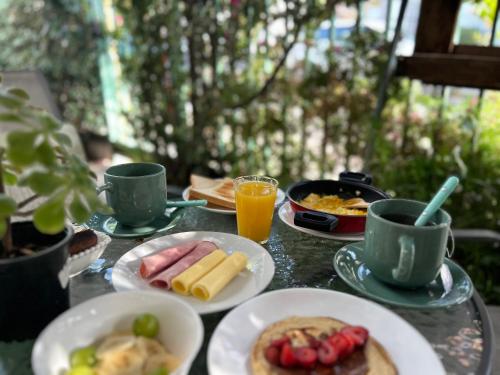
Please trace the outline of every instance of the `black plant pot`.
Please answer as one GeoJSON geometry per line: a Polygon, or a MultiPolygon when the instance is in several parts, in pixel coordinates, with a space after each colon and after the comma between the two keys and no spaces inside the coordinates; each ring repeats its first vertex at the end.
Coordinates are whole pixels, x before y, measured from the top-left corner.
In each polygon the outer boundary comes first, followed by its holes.
{"type": "Polygon", "coordinates": [[[57,235],[45,235],[37,231],[31,222],[13,223],[12,228],[13,241],[16,246],[32,244],[44,249],[32,255],[11,259],[0,259],[0,341],[24,340],[36,338],[46,325],[69,307],[69,285],[68,268],[66,264],[68,257],[68,244],[73,232],[69,227],[57,235]]]}

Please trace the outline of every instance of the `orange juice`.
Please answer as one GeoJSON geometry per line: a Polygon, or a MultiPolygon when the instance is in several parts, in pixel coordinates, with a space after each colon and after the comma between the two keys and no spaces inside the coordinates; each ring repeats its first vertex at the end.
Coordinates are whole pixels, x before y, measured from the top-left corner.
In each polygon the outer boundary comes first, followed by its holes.
{"type": "Polygon", "coordinates": [[[276,183],[254,180],[244,181],[238,182],[238,178],[235,183],[235,193],[238,234],[260,243],[265,243],[268,239],[270,234],[273,214],[277,191],[277,182],[271,179],[267,179],[276,183]]]}

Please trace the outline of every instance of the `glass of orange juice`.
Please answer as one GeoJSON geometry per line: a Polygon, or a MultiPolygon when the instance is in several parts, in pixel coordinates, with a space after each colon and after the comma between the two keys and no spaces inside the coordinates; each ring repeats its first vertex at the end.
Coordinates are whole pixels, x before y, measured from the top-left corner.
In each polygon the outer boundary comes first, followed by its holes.
{"type": "Polygon", "coordinates": [[[272,178],[263,176],[244,176],[234,179],[234,183],[236,206],[238,234],[254,241],[262,244],[268,241],[270,234],[277,192],[278,181],[272,178]]]}

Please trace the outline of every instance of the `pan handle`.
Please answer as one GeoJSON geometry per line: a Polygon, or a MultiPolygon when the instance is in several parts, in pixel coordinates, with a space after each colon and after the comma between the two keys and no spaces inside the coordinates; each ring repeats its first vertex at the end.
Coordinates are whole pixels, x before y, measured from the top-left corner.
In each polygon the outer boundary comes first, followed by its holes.
{"type": "Polygon", "coordinates": [[[372,175],[359,172],[357,172],[345,171],[340,173],[339,180],[342,181],[351,182],[362,183],[367,185],[371,185],[372,183],[372,175]]]}
{"type": "Polygon", "coordinates": [[[298,226],[310,229],[322,231],[327,232],[332,232],[338,223],[338,218],[335,216],[330,214],[308,211],[301,211],[295,213],[294,220],[294,224],[298,226]]]}

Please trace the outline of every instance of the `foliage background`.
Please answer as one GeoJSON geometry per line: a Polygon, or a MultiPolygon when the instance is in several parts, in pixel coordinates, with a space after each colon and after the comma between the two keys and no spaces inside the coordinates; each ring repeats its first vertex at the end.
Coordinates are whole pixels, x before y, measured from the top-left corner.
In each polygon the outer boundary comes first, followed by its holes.
{"type": "MultiPolygon", "coordinates": [[[[374,138],[368,138],[380,72],[386,59],[387,43],[381,33],[362,27],[360,11],[348,40],[339,42],[332,31],[326,41],[319,41],[315,33],[324,20],[334,20],[336,0],[253,0],[159,1],[117,0],[112,3],[118,20],[116,29],[108,30],[91,15],[89,2],[82,0],[6,0],[4,16],[0,18],[0,69],[40,68],[48,78],[65,119],[80,128],[106,133],[97,57],[106,41],[119,44],[122,75],[133,102],[123,113],[133,128],[138,145],[133,149],[115,146],[137,159],[154,160],[168,165],[169,182],[186,185],[191,172],[214,176],[263,173],[277,177],[283,185],[304,178],[336,177],[342,169],[362,169],[364,150],[371,141],[375,143],[375,157],[368,162],[376,184],[396,196],[427,200],[449,174],[456,174],[463,180],[460,189],[446,205],[454,219],[454,227],[500,229],[500,95],[488,92],[480,106],[475,93],[465,100],[458,100],[453,93],[403,80],[393,80],[380,129],[374,138]],[[282,25],[283,33],[273,31],[276,24],[282,25]],[[322,50],[323,59],[313,59],[322,50]]],[[[458,249],[456,258],[465,265],[484,295],[491,301],[500,303],[499,276],[494,273],[500,257],[492,250],[467,251],[458,249]]],[[[361,8],[362,1],[345,1],[355,9],[361,8]]],[[[489,18],[490,8],[481,10],[489,18]]]]}

